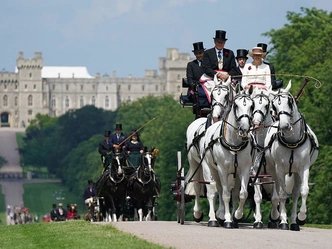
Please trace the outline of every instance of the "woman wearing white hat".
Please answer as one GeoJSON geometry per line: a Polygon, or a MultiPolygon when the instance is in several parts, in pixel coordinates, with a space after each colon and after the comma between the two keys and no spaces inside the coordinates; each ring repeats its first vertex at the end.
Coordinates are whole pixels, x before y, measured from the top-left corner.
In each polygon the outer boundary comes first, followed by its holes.
{"type": "Polygon", "coordinates": [[[264,53],[262,48],[260,47],[253,47],[251,51],[249,51],[249,55],[253,58],[252,62],[246,64],[244,69],[243,71],[243,75],[241,83],[241,85],[244,89],[248,89],[252,84],[255,87],[266,89],[270,89],[272,88],[271,81],[271,75],[270,68],[267,64],[263,63],[263,60],[262,60],[266,53],[264,53]]]}

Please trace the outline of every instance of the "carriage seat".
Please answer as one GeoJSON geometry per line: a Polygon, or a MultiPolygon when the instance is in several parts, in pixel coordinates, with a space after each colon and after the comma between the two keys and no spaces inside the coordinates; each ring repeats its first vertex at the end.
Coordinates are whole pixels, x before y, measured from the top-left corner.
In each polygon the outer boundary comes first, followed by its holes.
{"type": "MultiPolygon", "coordinates": [[[[199,82],[198,81],[195,85],[194,94],[189,94],[189,90],[187,95],[182,95],[181,93],[180,99],[180,103],[183,107],[188,106],[196,106],[197,109],[201,109],[206,108],[210,109],[210,104],[206,96],[205,92],[199,82]]],[[[182,87],[185,88],[189,88],[187,78],[183,78],[182,81],[182,87]]]]}

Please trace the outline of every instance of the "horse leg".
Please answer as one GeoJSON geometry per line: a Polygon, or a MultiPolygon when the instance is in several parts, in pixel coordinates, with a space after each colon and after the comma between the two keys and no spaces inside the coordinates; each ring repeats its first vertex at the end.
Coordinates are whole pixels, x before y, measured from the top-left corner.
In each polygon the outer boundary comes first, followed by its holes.
{"type": "MultiPolygon", "coordinates": [[[[283,230],[289,230],[289,227],[287,217],[286,203],[287,195],[285,184],[285,175],[281,174],[278,175],[278,180],[280,184],[279,187],[279,198],[280,202],[279,203],[280,221],[279,228],[283,230]]],[[[278,167],[275,168],[278,170],[278,167]]]]}
{"type": "Polygon", "coordinates": [[[298,214],[297,220],[297,224],[302,225],[306,224],[305,223],[306,217],[306,210],[307,212],[306,206],[306,202],[309,192],[309,188],[308,184],[309,178],[309,167],[308,167],[305,169],[304,170],[302,179],[299,179],[298,185],[301,186],[301,199],[302,197],[300,211],[298,214]]]}
{"type": "MultiPolygon", "coordinates": [[[[194,189],[195,195],[195,201],[193,211],[193,217],[196,223],[202,221],[203,217],[203,214],[201,210],[200,203],[200,196],[202,192],[202,188],[203,186],[202,184],[197,182],[193,182],[194,189]]],[[[196,172],[196,173],[193,178],[193,181],[200,180],[204,179],[203,178],[203,172],[201,168],[196,172]]],[[[190,165],[195,168],[199,167],[199,164],[191,158],[191,162],[190,165]]]]}
{"type": "Polygon", "coordinates": [[[239,197],[239,204],[237,209],[234,214],[233,219],[236,222],[240,221],[242,219],[243,215],[244,205],[247,199],[248,195],[247,186],[248,188],[249,176],[249,172],[248,170],[247,174],[240,174],[239,177],[241,181],[241,185],[239,197]]]}
{"type": "Polygon", "coordinates": [[[254,216],[255,220],[253,226],[253,228],[260,229],[264,228],[263,227],[262,216],[261,212],[261,208],[260,206],[262,201],[262,197],[261,186],[259,185],[254,185],[254,189],[255,193],[254,192],[255,210],[254,216]]]}

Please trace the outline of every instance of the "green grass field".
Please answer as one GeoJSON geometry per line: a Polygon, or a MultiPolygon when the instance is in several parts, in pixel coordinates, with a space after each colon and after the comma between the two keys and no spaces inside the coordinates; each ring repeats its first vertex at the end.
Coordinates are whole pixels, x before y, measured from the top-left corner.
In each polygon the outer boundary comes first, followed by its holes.
{"type": "Polygon", "coordinates": [[[100,225],[80,220],[78,221],[55,222],[47,223],[36,223],[12,226],[0,226],[1,241],[0,242],[0,248],[31,249],[29,248],[55,249],[66,249],[68,248],[73,249],[77,248],[81,249],[108,248],[125,249],[129,248],[136,249],[160,249],[167,248],[158,245],[150,243],[135,236],[124,233],[116,229],[111,224],[104,225],[100,225]]]}
{"type": "Polygon", "coordinates": [[[71,192],[61,183],[32,183],[28,184],[24,184],[24,191],[23,200],[26,207],[28,207],[32,215],[38,215],[41,220],[43,215],[48,214],[52,209],[52,204],[56,204],[63,203],[63,205],[66,209],[67,204],[78,204],[78,212],[82,217],[82,213],[87,211],[84,205],[82,197],[75,194],[71,192]]]}

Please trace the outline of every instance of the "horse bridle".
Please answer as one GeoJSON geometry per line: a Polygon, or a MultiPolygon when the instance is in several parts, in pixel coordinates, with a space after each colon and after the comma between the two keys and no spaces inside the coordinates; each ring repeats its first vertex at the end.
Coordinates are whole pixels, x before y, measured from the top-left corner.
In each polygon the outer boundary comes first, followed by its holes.
{"type": "Polygon", "coordinates": [[[268,104],[266,106],[266,113],[262,113],[264,112],[260,109],[256,109],[254,112],[253,110],[253,116],[257,113],[261,115],[262,117],[262,122],[265,121],[266,117],[268,116],[269,112],[270,111],[268,107],[270,106],[270,101],[267,95],[266,95],[262,93],[258,94],[253,98],[253,100],[257,98],[261,98],[259,100],[260,105],[262,102],[262,100],[263,98],[267,100],[268,104]]]}
{"type": "Polygon", "coordinates": [[[213,95],[214,92],[217,91],[218,91],[217,94],[219,95],[221,94],[221,90],[226,91],[228,92],[228,94],[227,94],[225,99],[227,100],[228,98],[229,92],[229,87],[221,84],[215,86],[211,93],[211,96],[212,108],[216,107],[214,106],[219,106],[224,112],[226,108],[226,104],[225,106],[220,102],[217,101],[213,95]]]}

